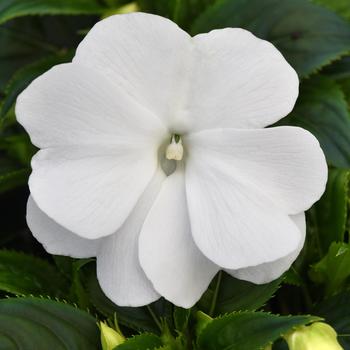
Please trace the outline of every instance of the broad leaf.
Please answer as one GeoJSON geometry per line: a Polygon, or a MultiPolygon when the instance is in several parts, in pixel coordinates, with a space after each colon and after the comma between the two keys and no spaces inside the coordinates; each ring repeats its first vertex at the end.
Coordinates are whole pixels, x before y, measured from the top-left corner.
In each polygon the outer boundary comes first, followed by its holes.
{"type": "Polygon", "coordinates": [[[213,29],[229,27],[241,27],[251,31],[260,38],[266,39],[275,44],[285,57],[301,76],[307,76],[336,59],[350,51],[350,28],[349,24],[332,12],[322,7],[313,4],[306,0],[224,0],[218,2],[197,19],[192,29],[193,34],[207,32],[213,29]]]}
{"type": "Polygon", "coordinates": [[[292,113],[287,117],[282,120],[279,124],[300,126],[308,130],[316,136],[319,141],[328,161],[329,165],[346,168],[350,168],[350,119],[346,101],[340,87],[333,81],[325,77],[318,76],[304,82],[301,87],[300,96],[292,113]]]}
{"type": "Polygon", "coordinates": [[[56,270],[54,266],[50,264],[46,261],[37,257],[14,251],[0,250],[0,290],[13,294],[24,295],[38,295],[61,296],[65,288],[64,282],[65,281],[61,274],[56,270]]]}
{"type": "Polygon", "coordinates": [[[143,333],[145,334],[138,335],[132,338],[127,339],[126,342],[116,347],[115,350],[148,350],[159,349],[163,344],[160,337],[154,334],[148,333],[143,333]]]}
{"type": "Polygon", "coordinates": [[[329,296],[335,293],[340,291],[345,284],[349,280],[350,274],[350,245],[347,243],[339,243],[333,242],[330,247],[328,252],[324,258],[316,264],[312,266],[310,273],[313,280],[316,282],[324,284],[325,288],[325,292],[327,296],[329,296]]]}
{"type": "Polygon", "coordinates": [[[89,14],[100,14],[106,9],[99,1],[95,0],[32,0],[28,1],[18,0],[2,0],[0,4],[0,24],[17,17],[32,15],[66,15],[89,14]]]}
{"type": "Polygon", "coordinates": [[[326,190],[321,199],[315,204],[310,213],[315,232],[318,236],[319,243],[324,254],[328,251],[329,247],[333,241],[344,242],[348,217],[348,197],[349,189],[350,171],[343,169],[330,169],[328,179],[326,190]]]}
{"type": "Polygon", "coordinates": [[[10,350],[45,350],[49,349],[64,350],[99,349],[99,334],[95,319],[87,313],[67,304],[50,300],[29,297],[27,298],[16,298],[4,299],[0,301],[0,348],[10,350]]]}
{"type": "Polygon", "coordinates": [[[198,344],[200,349],[205,350],[237,350],[260,350],[270,343],[275,341],[282,335],[288,332],[294,327],[307,324],[319,320],[317,317],[309,316],[279,316],[261,312],[238,312],[214,319],[203,329],[198,338],[198,344]]]}
{"type": "Polygon", "coordinates": [[[350,330],[350,292],[348,291],[336,295],[316,305],[312,311],[314,314],[325,318],[325,322],[329,323],[333,327],[334,327],[338,334],[338,339],[341,344],[345,350],[350,350],[350,336],[349,338],[350,330]]]}

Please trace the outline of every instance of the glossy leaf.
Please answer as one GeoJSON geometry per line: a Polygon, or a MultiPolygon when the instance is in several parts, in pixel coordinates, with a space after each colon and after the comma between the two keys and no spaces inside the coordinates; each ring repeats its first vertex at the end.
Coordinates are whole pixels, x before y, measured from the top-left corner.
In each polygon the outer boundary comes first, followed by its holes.
{"type": "Polygon", "coordinates": [[[62,296],[65,281],[61,274],[56,270],[54,266],[50,264],[46,261],[37,257],[14,251],[0,250],[0,290],[10,293],[21,295],[39,295],[62,296]]]}
{"type": "Polygon", "coordinates": [[[64,350],[99,349],[99,334],[95,319],[87,313],[67,304],[50,300],[31,297],[25,298],[13,298],[0,300],[0,349],[13,350],[47,350],[48,348],[58,350],[64,350]]]}
{"type": "Polygon", "coordinates": [[[228,0],[224,0],[216,3],[197,19],[192,28],[192,34],[207,32],[213,29],[229,27],[241,27],[251,31],[260,38],[266,39],[275,44],[289,62],[301,76],[307,76],[336,59],[350,51],[350,26],[344,20],[325,8],[313,4],[306,0],[228,0]]]}
{"type": "Polygon", "coordinates": [[[310,131],[319,141],[328,161],[329,165],[346,168],[350,168],[350,118],[343,92],[339,86],[333,81],[326,77],[318,76],[303,83],[301,87],[300,96],[292,113],[281,121],[279,124],[300,126],[310,131]]]}
{"type": "Polygon", "coordinates": [[[206,326],[199,335],[198,340],[199,348],[205,350],[233,350],[237,349],[242,350],[259,350],[278,339],[282,335],[288,332],[294,327],[307,324],[318,320],[318,317],[308,316],[279,316],[261,312],[239,312],[223,316],[215,319],[206,326]]]}
{"type": "Polygon", "coordinates": [[[75,1],[67,0],[32,0],[28,1],[18,0],[2,0],[0,4],[0,24],[17,17],[32,15],[66,15],[89,14],[101,14],[105,8],[96,0],[73,0],[75,1]]]}

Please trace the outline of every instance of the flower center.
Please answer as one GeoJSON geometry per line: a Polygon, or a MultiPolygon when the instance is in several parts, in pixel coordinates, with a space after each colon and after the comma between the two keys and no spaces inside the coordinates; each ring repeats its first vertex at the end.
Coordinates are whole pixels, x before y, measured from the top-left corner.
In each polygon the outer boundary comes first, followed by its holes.
{"type": "Polygon", "coordinates": [[[177,134],[173,134],[171,138],[171,143],[167,146],[165,154],[167,159],[170,160],[174,160],[178,161],[182,160],[184,151],[183,147],[182,142],[181,136],[177,134]]]}

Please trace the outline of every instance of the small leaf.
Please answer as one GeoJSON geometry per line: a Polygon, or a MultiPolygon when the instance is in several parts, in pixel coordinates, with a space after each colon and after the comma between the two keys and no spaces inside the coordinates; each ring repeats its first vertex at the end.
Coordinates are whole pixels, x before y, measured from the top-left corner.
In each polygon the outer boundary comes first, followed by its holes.
{"type": "MultiPolygon", "coordinates": [[[[30,173],[30,169],[28,168],[18,168],[18,166],[12,165],[10,169],[9,168],[9,167],[4,168],[6,167],[0,169],[0,193],[2,193],[27,184],[27,181],[30,173]]],[[[0,161],[0,165],[2,165],[4,161],[0,161]]]]}
{"type": "Polygon", "coordinates": [[[198,344],[200,349],[205,350],[237,350],[259,350],[278,339],[281,335],[285,334],[296,326],[304,325],[319,320],[319,318],[311,316],[279,316],[261,312],[237,312],[217,318],[212,321],[203,329],[198,338],[198,344]]]}
{"type": "Polygon", "coordinates": [[[17,17],[32,15],[67,15],[90,14],[101,14],[107,7],[102,6],[99,1],[95,0],[33,0],[29,1],[17,0],[2,0],[0,4],[0,24],[17,17]]]}
{"type": "Polygon", "coordinates": [[[314,314],[325,318],[325,322],[331,325],[335,329],[338,334],[338,339],[341,344],[345,350],[350,350],[350,336],[349,338],[350,330],[350,292],[346,291],[338,294],[316,305],[312,311],[314,314]]]}
{"type": "Polygon", "coordinates": [[[175,305],[174,314],[174,322],[176,330],[180,331],[178,332],[183,332],[188,326],[188,324],[191,312],[191,309],[185,309],[180,307],[176,307],[175,305]]]}
{"type": "Polygon", "coordinates": [[[320,76],[317,76],[312,79],[305,81],[301,87],[300,96],[292,113],[287,117],[281,120],[278,124],[299,126],[308,130],[316,136],[326,156],[329,165],[337,167],[350,168],[350,119],[346,101],[340,87],[333,81],[328,78],[320,76]]]}
{"type": "Polygon", "coordinates": [[[0,253],[0,290],[13,294],[26,295],[40,295],[61,296],[64,289],[64,280],[57,270],[53,266],[43,259],[22,253],[13,251],[1,250],[0,253]]]}
{"type": "Polygon", "coordinates": [[[343,242],[345,238],[347,219],[348,221],[348,197],[349,189],[350,171],[343,169],[330,169],[328,179],[326,190],[322,197],[314,206],[311,210],[311,215],[312,223],[315,227],[315,232],[318,236],[318,240],[324,254],[328,251],[329,247],[333,241],[343,242]]]}
{"type": "Polygon", "coordinates": [[[88,314],[72,306],[63,303],[50,300],[31,297],[25,298],[13,298],[0,300],[0,349],[17,350],[23,349],[32,350],[45,350],[49,349],[64,350],[99,349],[99,334],[95,319],[88,314]]]}
{"type": "Polygon", "coordinates": [[[263,306],[271,297],[279,287],[282,279],[278,279],[270,283],[259,285],[234,278],[227,274],[223,273],[216,305],[216,314],[223,314],[229,312],[245,310],[253,311],[263,306]]]}
{"type": "Polygon", "coordinates": [[[145,334],[138,335],[132,338],[127,339],[123,344],[119,345],[114,349],[116,350],[151,350],[160,348],[163,344],[160,337],[154,334],[148,333],[143,333],[145,334]]]}
{"type": "Polygon", "coordinates": [[[350,272],[349,268],[350,264],[350,245],[346,243],[339,243],[333,242],[329,249],[327,255],[320,261],[312,266],[310,273],[311,277],[315,282],[325,284],[325,292],[327,296],[329,296],[335,293],[340,291],[350,276],[350,272]]]}
{"type": "Polygon", "coordinates": [[[287,60],[296,70],[300,76],[307,76],[350,51],[350,26],[344,20],[325,8],[313,4],[306,0],[227,0],[217,2],[199,17],[192,28],[192,34],[207,32],[213,29],[229,27],[240,27],[250,30],[257,36],[273,43],[282,53],[287,60]]]}

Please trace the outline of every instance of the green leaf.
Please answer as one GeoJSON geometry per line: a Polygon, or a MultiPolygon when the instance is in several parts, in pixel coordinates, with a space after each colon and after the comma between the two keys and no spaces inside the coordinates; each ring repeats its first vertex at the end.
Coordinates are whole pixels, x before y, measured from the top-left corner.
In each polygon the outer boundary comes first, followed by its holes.
{"type": "Polygon", "coordinates": [[[24,295],[40,295],[61,296],[65,286],[65,281],[61,274],[56,270],[54,266],[50,264],[45,260],[26,254],[14,251],[0,250],[0,290],[13,294],[24,295]]]}
{"type": "Polygon", "coordinates": [[[212,321],[203,329],[198,338],[198,344],[200,349],[205,350],[237,350],[259,350],[270,343],[278,339],[281,335],[285,334],[296,326],[304,325],[319,320],[319,318],[311,316],[279,316],[261,312],[237,312],[217,318],[212,321]]]}
{"type": "Polygon", "coordinates": [[[70,61],[72,58],[72,52],[63,52],[56,55],[46,57],[40,60],[30,64],[17,71],[11,79],[7,85],[5,89],[5,97],[2,102],[0,112],[0,121],[7,113],[13,105],[17,97],[30,83],[34,79],[48,70],[53,66],[62,63],[70,61]]]}
{"type": "Polygon", "coordinates": [[[221,282],[215,310],[217,314],[223,314],[228,312],[246,310],[253,311],[261,307],[269,300],[279,287],[282,279],[278,279],[268,284],[259,285],[234,278],[224,272],[221,282]]]}
{"type": "Polygon", "coordinates": [[[319,237],[318,241],[324,254],[328,251],[329,247],[333,241],[343,242],[345,238],[346,228],[348,217],[348,198],[349,188],[350,170],[340,169],[330,169],[329,172],[326,190],[322,197],[314,206],[311,210],[312,223],[315,227],[315,233],[319,237]]]}
{"type": "Polygon", "coordinates": [[[323,73],[329,77],[330,77],[336,80],[350,79],[350,56],[345,56],[338,60],[332,63],[332,65],[325,67],[325,69],[321,72],[323,73]]]}
{"type": "Polygon", "coordinates": [[[31,350],[45,350],[49,349],[64,350],[99,349],[99,334],[95,319],[88,314],[72,306],[59,302],[31,297],[25,298],[13,298],[0,300],[0,348],[8,350],[18,350],[22,349],[31,350]]]}
{"type": "Polygon", "coordinates": [[[345,99],[341,89],[335,82],[328,78],[320,76],[317,76],[312,79],[305,81],[301,87],[300,96],[292,113],[287,117],[281,120],[279,124],[299,126],[308,130],[316,136],[326,156],[329,165],[337,167],[350,168],[350,118],[345,99]]]}
{"type": "Polygon", "coordinates": [[[5,162],[0,160],[0,193],[2,193],[27,184],[27,182],[30,172],[30,168],[19,168],[11,163],[7,162],[5,166],[2,166],[5,162]]]}
{"type": "Polygon", "coordinates": [[[349,338],[350,330],[350,292],[348,291],[336,295],[316,305],[312,311],[316,315],[325,318],[325,322],[329,323],[335,329],[338,334],[338,339],[341,344],[345,350],[350,350],[350,336],[349,338]]]}
{"type": "Polygon", "coordinates": [[[191,312],[191,309],[185,309],[180,307],[176,307],[175,305],[174,314],[174,322],[176,330],[177,330],[180,332],[182,332],[186,330],[187,329],[190,316],[191,312]]]}
{"type": "Polygon", "coordinates": [[[315,3],[326,7],[335,12],[341,16],[349,20],[350,20],[350,9],[349,0],[311,0],[315,3]]]}
{"type": "Polygon", "coordinates": [[[327,296],[329,296],[337,292],[339,292],[348,280],[350,276],[350,245],[347,243],[339,243],[333,242],[330,247],[328,252],[326,256],[322,258],[319,262],[313,265],[310,271],[310,275],[313,280],[318,283],[321,283],[325,285],[325,292],[327,296]]]}
{"type": "Polygon", "coordinates": [[[332,12],[305,0],[226,0],[218,2],[198,18],[192,28],[193,34],[209,31],[216,28],[235,27],[240,27],[250,30],[256,35],[273,43],[301,76],[307,76],[336,59],[350,51],[350,28],[349,24],[332,12]]]}
{"type": "Polygon", "coordinates": [[[17,17],[32,15],[67,15],[90,14],[101,14],[107,7],[102,6],[99,1],[95,0],[25,0],[27,1],[19,0],[2,0],[0,4],[0,24],[17,17]]]}
{"type": "Polygon", "coordinates": [[[154,334],[148,333],[143,333],[145,334],[138,335],[132,338],[127,339],[123,344],[117,346],[115,349],[120,350],[148,350],[157,349],[163,345],[163,344],[160,337],[154,334]]]}

